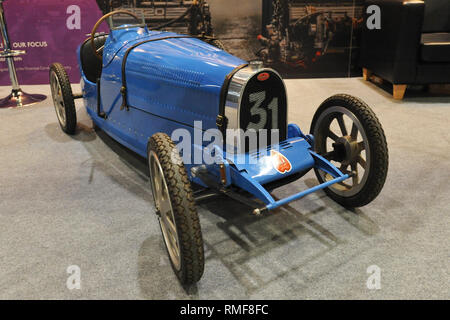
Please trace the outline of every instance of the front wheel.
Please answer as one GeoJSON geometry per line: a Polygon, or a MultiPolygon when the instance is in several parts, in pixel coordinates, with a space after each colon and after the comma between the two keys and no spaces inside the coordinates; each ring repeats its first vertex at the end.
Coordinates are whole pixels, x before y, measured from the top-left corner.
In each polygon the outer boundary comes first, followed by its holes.
{"type": "MultiPolygon", "coordinates": [[[[331,97],[322,103],[316,112],[313,118],[310,131],[314,136],[314,148],[316,152],[329,160],[344,173],[351,174],[351,178],[324,189],[328,196],[345,207],[358,207],[366,205],[376,198],[385,183],[388,169],[388,150],[385,135],[379,120],[369,106],[359,99],[349,95],[340,94],[331,97]]],[[[327,173],[316,169],[315,173],[320,183],[334,179],[327,173]]]]}
{"type": "Polygon", "coordinates": [[[185,168],[174,144],[170,137],[163,133],[157,133],[150,138],[148,154],[151,186],[155,205],[165,245],[174,271],[182,284],[187,285],[193,284],[200,280],[204,270],[204,255],[203,242],[200,223],[190,182],[185,168]]]}

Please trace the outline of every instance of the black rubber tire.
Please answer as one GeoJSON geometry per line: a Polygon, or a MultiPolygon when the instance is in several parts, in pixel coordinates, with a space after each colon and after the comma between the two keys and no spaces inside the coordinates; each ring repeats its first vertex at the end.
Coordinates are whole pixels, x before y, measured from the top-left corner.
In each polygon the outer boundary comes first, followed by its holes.
{"type": "MultiPolygon", "coordinates": [[[[366,133],[371,153],[371,160],[369,170],[369,174],[365,184],[358,193],[350,197],[345,197],[337,194],[330,188],[324,188],[325,193],[332,199],[343,206],[351,208],[356,207],[360,207],[366,205],[375,199],[381,191],[386,180],[388,169],[388,149],[385,135],[382,127],[377,117],[370,107],[364,102],[357,98],[346,94],[338,94],[329,98],[322,103],[316,112],[311,123],[310,133],[313,134],[316,123],[322,112],[329,107],[338,106],[345,107],[353,113],[361,123],[366,133]]],[[[317,169],[314,170],[320,183],[324,182],[317,169]]]]}
{"type": "Polygon", "coordinates": [[[221,41],[217,39],[212,39],[208,41],[209,44],[214,46],[224,51],[227,51],[225,46],[222,41],[221,41]]]}
{"type": "Polygon", "coordinates": [[[190,285],[199,281],[203,274],[204,270],[204,249],[200,223],[197,211],[190,181],[181,158],[172,161],[173,156],[179,156],[175,146],[169,136],[163,133],[157,133],[150,138],[148,152],[148,159],[150,159],[150,151],[154,151],[158,158],[164,173],[164,177],[166,181],[174,215],[180,248],[181,267],[178,272],[171,261],[172,268],[183,285],[190,285]]]}
{"type": "Polygon", "coordinates": [[[58,63],[53,63],[50,67],[49,79],[53,71],[55,73],[61,87],[62,96],[64,103],[65,115],[66,123],[64,124],[59,121],[61,127],[64,132],[70,135],[75,134],[77,123],[77,118],[75,104],[74,100],[71,86],[69,78],[62,64],[58,63]]]}

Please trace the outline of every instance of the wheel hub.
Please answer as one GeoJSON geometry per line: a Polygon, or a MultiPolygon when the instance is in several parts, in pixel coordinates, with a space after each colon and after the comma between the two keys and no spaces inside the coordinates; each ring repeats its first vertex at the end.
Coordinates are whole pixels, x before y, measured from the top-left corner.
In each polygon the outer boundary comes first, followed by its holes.
{"type": "Polygon", "coordinates": [[[333,152],[333,160],[340,162],[343,164],[349,164],[354,161],[359,154],[358,142],[350,136],[344,136],[337,139],[332,145],[334,149],[333,152]]]}

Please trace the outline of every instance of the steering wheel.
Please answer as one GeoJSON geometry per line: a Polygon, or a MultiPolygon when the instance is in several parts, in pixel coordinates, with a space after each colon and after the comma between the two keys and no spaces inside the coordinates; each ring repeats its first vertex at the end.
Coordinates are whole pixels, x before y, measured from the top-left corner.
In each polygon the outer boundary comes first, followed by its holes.
{"type": "Polygon", "coordinates": [[[118,14],[125,14],[133,17],[137,20],[141,21],[141,20],[138,16],[131,12],[126,10],[117,10],[109,13],[105,15],[98,20],[94,26],[90,36],[91,48],[92,46],[93,51],[97,57],[98,58],[102,61],[102,56],[100,53],[104,46],[103,46],[98,49],[95,46],[94,39],[95,41],[95,35],[101,23],[111,16],[118,14]]]}

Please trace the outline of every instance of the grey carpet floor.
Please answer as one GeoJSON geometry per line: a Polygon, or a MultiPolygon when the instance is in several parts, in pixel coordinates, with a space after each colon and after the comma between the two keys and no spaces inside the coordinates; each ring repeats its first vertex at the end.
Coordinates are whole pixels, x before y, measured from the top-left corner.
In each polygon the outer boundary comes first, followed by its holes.
{"type": "MultiPolygon", "coordinates": [[[[192,299],[384,299],[449,298],[450,218],[450,97],[409,92],[403,102],[395,101],[382,89],[356,78],[344,79],[287,80],[290,122],[296,122],[307,132],[316,107],[327,97],[335,93],[349,93],[363,98],[375,111],[384,127],[389,145],[390,166],[386,184],[380,196],[368,206],[352,211],[344,209],[319,192],[263,217],[252,217],[246,207],[224,198],[219,198],[199,206],[206,256],[205,274],[197,286],[185,290],[179,284],[170,267],[152,205],[145,165],[102,134],[94,132],[82,105],[78,105],[79,129],[75,136],[69,137],[60,130],[50,98],[37,105],[20,109],[0,109],[0,299],[177,299],[181,298],[192,299]],[[66,287],[67,267],[78,265],[81,271],[81,289],[70,290],[66,287]],[[368,277],[367,268],[373,264],[381,268],[381,290],[369,290],[366,285],[368,277]]],[[[313,172],[302,179],[275,192],[275,196],[282,196],[317,184],[313,172]]],[[[49,94],[49,86],[24,86],[25,91],[49,94]]],[[[7,96],[9,87],[1,87],[0,96],[7,96]]]]}

